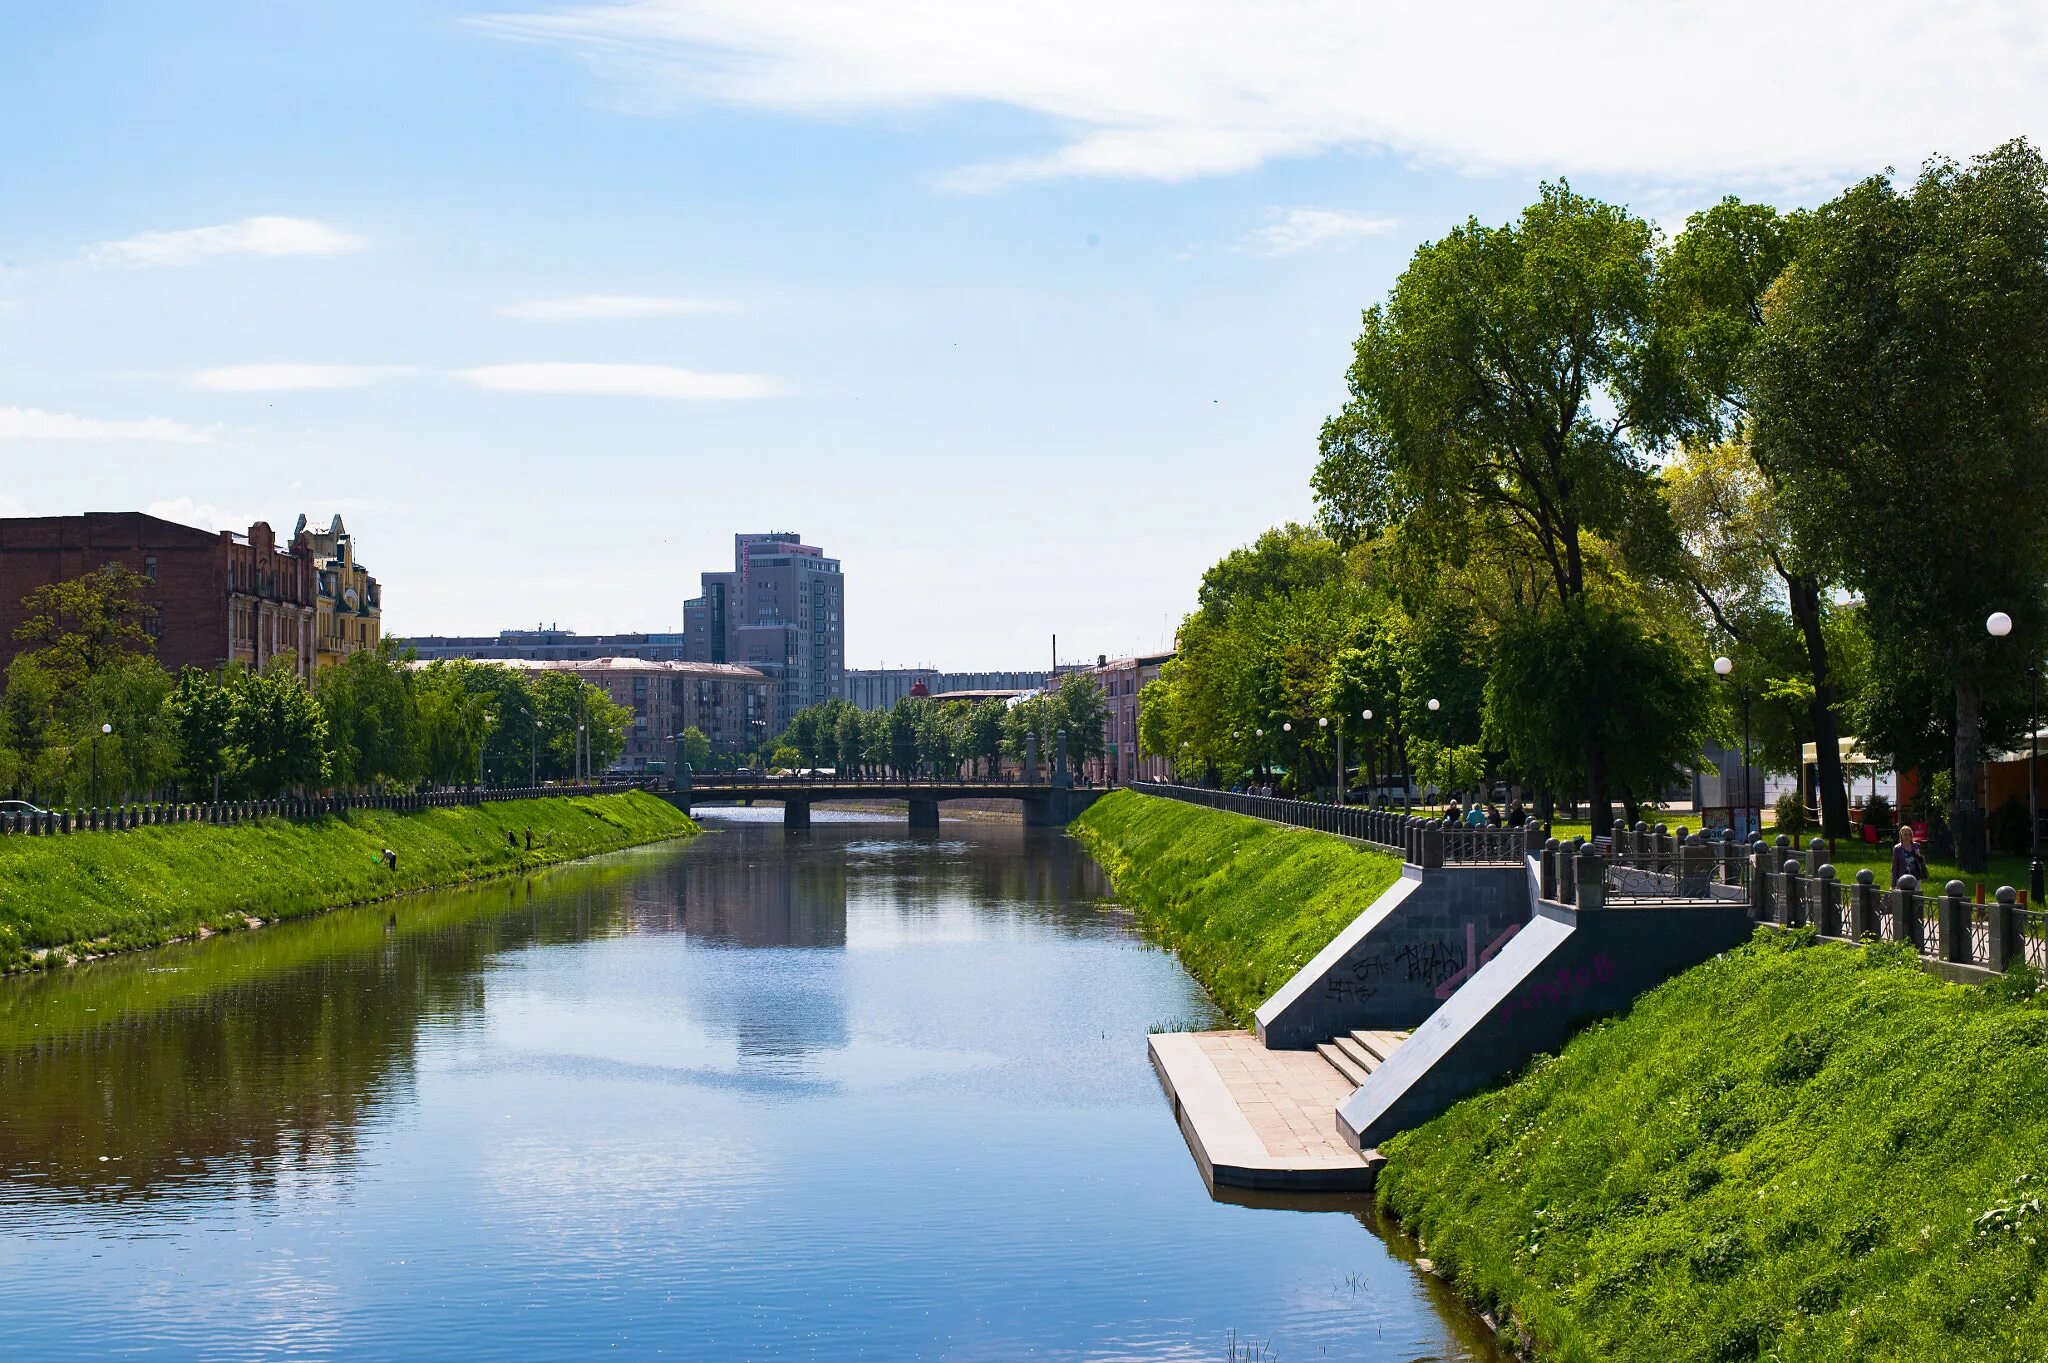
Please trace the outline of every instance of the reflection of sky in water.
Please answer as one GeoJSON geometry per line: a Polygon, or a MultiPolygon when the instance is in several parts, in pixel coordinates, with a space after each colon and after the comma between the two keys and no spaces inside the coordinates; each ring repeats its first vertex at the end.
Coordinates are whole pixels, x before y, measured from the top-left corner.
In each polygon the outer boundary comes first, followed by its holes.
{"type": "Polygon", "coordinates": [[[768,808],[696,841],[545,876],[327,918],[0,991],[0,1357],[551,1359],[605,1352],[723,1358],[1198,1359],[1221,1357],[1228,1328],[1287,1357],[1470,1357],[1409,1272],[1344,1211],[1306,1214],[1222,1205],[1207,1198],[1143,1056],[1147,1026],[1210,1017],[1207,1004],[1170,957],[1134,939],[1092,865],[1065,838],[1008,825],[948,824],[944,836],[902,835],[900,822],[834,818],[793,836],[768,808]]]}

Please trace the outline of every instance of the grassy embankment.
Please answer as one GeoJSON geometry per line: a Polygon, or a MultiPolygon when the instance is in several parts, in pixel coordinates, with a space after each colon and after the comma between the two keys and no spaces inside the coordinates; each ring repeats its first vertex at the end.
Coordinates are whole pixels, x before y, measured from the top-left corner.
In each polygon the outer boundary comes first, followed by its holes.
{"type": "Polygon", "coordinates": [[[1363,850],[1329,835],[1272,826],[1252,818],[1121,790],[1097,800],[1071,828],[1105,869],[1120,896],[1135,908],[1152,933],[1175,952],[1221,1007],[1246,1026],[1255,1009],[1401,875],[1397,856],[1363,850]]]}
{"type": "Polygon", "coordinates": [[[273,920],[577,858],[693,832],[696,825],[672,806],[640,791],[615,795],[513,801],[403,813],[364,810],[308,823],[274,819],[233,826],[188,824],[0,842],[0,969],[20,968],[48,950],[51,959],[149,946],[203,933],[245,927],[250,919],[273,920]],[[385,847],[397,852],[397,871],[388,870],[378,856],[385,847]],[[529,827],[537,845],[529,853],[523,843],[529,827]]]}
{"type": "Polygon", "coordinates": [[[1542,1360],[2012,1360],[2048,1358],[2048,1009],[1994,991],[1944,984],[1920,972],[1904,947],[1812,945],[1809,933],[1769,934],[1647,993],[1626,1016],[1592,1027],[1520,1078],[1386,1144],[1378,1197],[1424,1244],[1436,1267],[1475,1300],[1516,1321],[1542,1360]]]}

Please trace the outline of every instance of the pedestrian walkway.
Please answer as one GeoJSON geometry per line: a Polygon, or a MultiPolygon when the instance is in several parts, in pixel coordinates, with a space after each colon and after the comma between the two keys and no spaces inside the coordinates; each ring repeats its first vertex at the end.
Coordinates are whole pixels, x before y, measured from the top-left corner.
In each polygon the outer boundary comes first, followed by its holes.
{"type": "Polygon", "coordinates": [[[1381,1161],[1376,1151],[1362,1152],[1346,1143],[1337,1130],[1334,1109],[1354,1092],[1353,1082],[1315,1050],[1268,1050],[1252,1032],[1226,1031],[1201,1033],[1160,1033],[1150,1037],[1150,1055],[1190,1148],[1209,1186],[1319,1191],[1368,1191],[1381,1161]]]}

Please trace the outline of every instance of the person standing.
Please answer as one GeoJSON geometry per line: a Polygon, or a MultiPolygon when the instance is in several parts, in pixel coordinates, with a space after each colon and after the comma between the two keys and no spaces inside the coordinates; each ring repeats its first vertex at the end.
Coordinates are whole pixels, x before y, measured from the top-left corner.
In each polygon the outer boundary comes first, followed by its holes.
{"type": "Polygon", "coordinates": [[[1899,840],[1892,853],[1891,874],[1891,884],[1895,889],[1902,876],[1913,875],[1918,883],[1924,885],[1928,874],[1927,864],[1912,825],[1902,825],[1899,834],[1899,840]]]}

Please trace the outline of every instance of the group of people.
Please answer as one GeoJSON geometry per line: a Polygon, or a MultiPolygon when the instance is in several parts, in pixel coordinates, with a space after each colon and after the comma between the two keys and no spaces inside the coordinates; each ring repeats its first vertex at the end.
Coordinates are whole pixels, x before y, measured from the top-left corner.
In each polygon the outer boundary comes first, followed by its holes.
{"type": "Polygon", "coordinates": [[[1525,826],[1529,817],[1519,798],[1512,799],[1504,816],[1495,804],[1476,801],[1467,809],[1453,796],[1442,817],[1446,824],[1461,824],[1468,827],[1504,827],[1519,828],[1525,826]]]}

